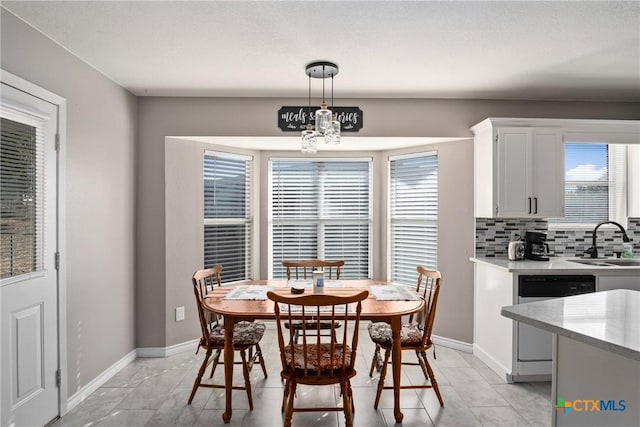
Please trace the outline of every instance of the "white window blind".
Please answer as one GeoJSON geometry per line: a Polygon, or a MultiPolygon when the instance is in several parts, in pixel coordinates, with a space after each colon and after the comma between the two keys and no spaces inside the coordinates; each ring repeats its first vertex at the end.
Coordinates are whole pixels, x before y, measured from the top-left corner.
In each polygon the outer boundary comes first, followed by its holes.
{"type": "Polygon", "coordinates": [[[390,258],[390,276],[392,281],[414,287],[417,277],[416,266],[421,265],[430,269],[437,269],[437,223],[438,201],[438,161],[436,153],[424,153],[405,157],[390,158],[390,258]]]}
{"type": "Polygon", "coordinates": [[[251,181],[252,159],[248,157],[221,153],[206,152],[204,158],[204,267],[208,268],[216,264],[222,264],[223,268],[222,276],[224,282],[251,279],[252,241],[252,231],[253,223],[251,199],[251,181]]]}
{"type": "Polygon", "coordinates": [[[626,190],[625,145],[614,145],[603,143],[565,143],[565,217],[550,219],[550,224],[574,224],[591,225],[612,219],[618,219],[620,214],[626,217],[626,190]]]}
{"type": "Polygon", "coordinates": [[[0,279],[42,270],[43,266],[43,243],[44,161],[44,119],[4,105],[0,110],[0,131],[1,135],[0,148],[0,279]]]}
{"type": "Polygon", "coordinates": [[[371,160],[322,160],[285,159],[271,161],[271,207],[270,211],[272,278],[286,278],[286,273],[282,266],[282,261],[295,261],[308,259],[345,260],[345,265],[342,271],[342,278],[369,278],[371,211],[371,160]]]}

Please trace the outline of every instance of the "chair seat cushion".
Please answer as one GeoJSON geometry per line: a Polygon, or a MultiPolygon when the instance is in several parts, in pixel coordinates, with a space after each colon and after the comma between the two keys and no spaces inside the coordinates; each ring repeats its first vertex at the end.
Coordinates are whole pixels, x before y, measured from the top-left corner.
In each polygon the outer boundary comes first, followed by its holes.
{"type": "MultiPolygon", "coordinates": [[[[351,363],[351,350],[348,345],[338,344],[334,344],[334,350],[332,355],[330,344],[320,344],[320,357],[318,360],[318,348],[317,344],[309,344],[306,346],[307,356],[307,370],[315,372],[330,372],[332,365],[334,371],[349,367],[351,363]],[[343,366],[343,356],[345,352],[344,364],[343,366]]],[[[293,353],[294,366],[296,370],[302,370],[305,368],[304,363],[304,345],[300,344],[289,345],[285,346],[285,358],[288,366],[292,365],[292,355],[293,353]]]]}
{"type": "MultiPolygon", "coordinates": [[[[251,322],[243,321],[235,324],[234,327],[234,346],[241,347],[245,347],[255,345],[262,339],[266,328],[265,324],[261,322],[251,322]]],[[[220,347],[224,346],[224,325],[216,325],[213,329],[210,334],[211,341],[213,346],[220,347]]]]}
{"type": "MultiPolygon", "coordinates": [[[[373,342],[383,347],[389,348],[392,344],[392,334],[390,324],[383,322],[370,323],[368,327],[369,335],[373,342]]],[[[417,346],[421,345],[423,334],[423,330],[420,325],[413,323],[405,323],[402,325],[401,336],[401,346],[417,346]]],[[[430,345],[431,341],[429,338],[426,344],[430,345]]]]}
{"type": "MultiPolygon", "coordinates": [[[[291,327],[295,330],[303,330],[303,321],[292,321],[290,326],[289,322],[284,323],[285,328],[289,329],[291,327]]],[[[310,331],[317,330],[317,321],[306,321],[306,330],[310,331]]],[[[332,329],[332,325],[331,321],[320,321],[320,329],[325,330],[332,329]]],[[[334,328],[338,328],[342,326],[342,323],[336,321],[334,324],[334,328]]]]}

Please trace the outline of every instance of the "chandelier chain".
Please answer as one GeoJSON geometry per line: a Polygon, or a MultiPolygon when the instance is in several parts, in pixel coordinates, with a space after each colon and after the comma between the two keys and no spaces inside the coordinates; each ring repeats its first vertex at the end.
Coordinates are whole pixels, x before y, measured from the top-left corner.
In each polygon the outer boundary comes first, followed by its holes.
{"type": "MultiPolygon", "coordinates": [[[[322,78],[323,89],[322,92],[322,102],[324,105],[325,101],[325,78],[322,78]]],[[[322,66],[323,72],[323,77],[325,73],[325,67],[324,65],[322,66]]]]}
{"type": "Polygon", "coordinates": [[[309,75],[309,79],[308,80],[309,84],[308,89],[308,110],[307,125],[310,125],[311,123],[310,109],[311,105],[311,75],[309,75]]]}

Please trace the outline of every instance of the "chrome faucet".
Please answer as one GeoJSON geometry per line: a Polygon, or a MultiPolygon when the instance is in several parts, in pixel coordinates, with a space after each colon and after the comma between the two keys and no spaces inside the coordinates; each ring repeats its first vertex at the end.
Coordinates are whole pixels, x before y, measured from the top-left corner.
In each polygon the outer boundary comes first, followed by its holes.
{"type": "Polygon", "coordinates": [[[612,221],[606,221],[600,223],[596,225],[593,231],[592,242],[592,246],[584,252],[590,255],[591,258],[598,258],[598,252],[596,244],[596,239],[597,235],[596,233],[599,227],[605,224],[612,224],[618,227],[621,231],[623,235],[623,242],[628,242],[630,241],[623,226],[616,222],[612,221]]]}

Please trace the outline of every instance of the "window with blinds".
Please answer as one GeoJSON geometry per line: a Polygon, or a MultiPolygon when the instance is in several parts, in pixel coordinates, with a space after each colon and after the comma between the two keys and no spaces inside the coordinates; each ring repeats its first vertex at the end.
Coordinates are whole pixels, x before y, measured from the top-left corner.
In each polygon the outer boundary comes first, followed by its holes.
{"type": "Polygon", "coordinates": [[[389,159],[390,217],[390,279],[395,282],[414,287],[417,279],[416,266],[421,265],[430,269],[437,269],[437,224],[438,202],[438,164],[437,153],[431,152],[404,156],[393,157],[389,159]]]}
{"type": "Polygon", "coordinates": [[[252,232],[253,222],[251,200],[251,179],[252,157],[213,152],[206,152],[204,158],[204,267],[208,268],[216,264],[222,264],[223,268],[222,276],[224,282],[251,279],[252,241],[252,232]]]}
{"type": "Polygon", "coordinates": [[[3,105],[1,110],[0,127],[1,140],[0,147],[0,278],[6,278],[41,270],[43,268],[42,257],[44,166],[43,148],[44,140],[44,122],[37,117],[3,105]]]}
{"type": "Polygon", "coordinates": [[[616,219],[623,195],[625,175],[624,167],[626,146],[601,143],[565,143],[565,217],[550,219],[548,223],[565,225],[569,224],[590,226],[611,219],[616,219]]]}
{"type": "Polygon", "coordinates": [[[271,174],[270,239],[271,270],[273,279],[287,277],[281,261],[296,261],[309,259],[344,260],[345,264],[341,277],[347,279],[370,278],[371,194],[371,160],[329,160],[275,159],[270,161],[271,174]]]}

